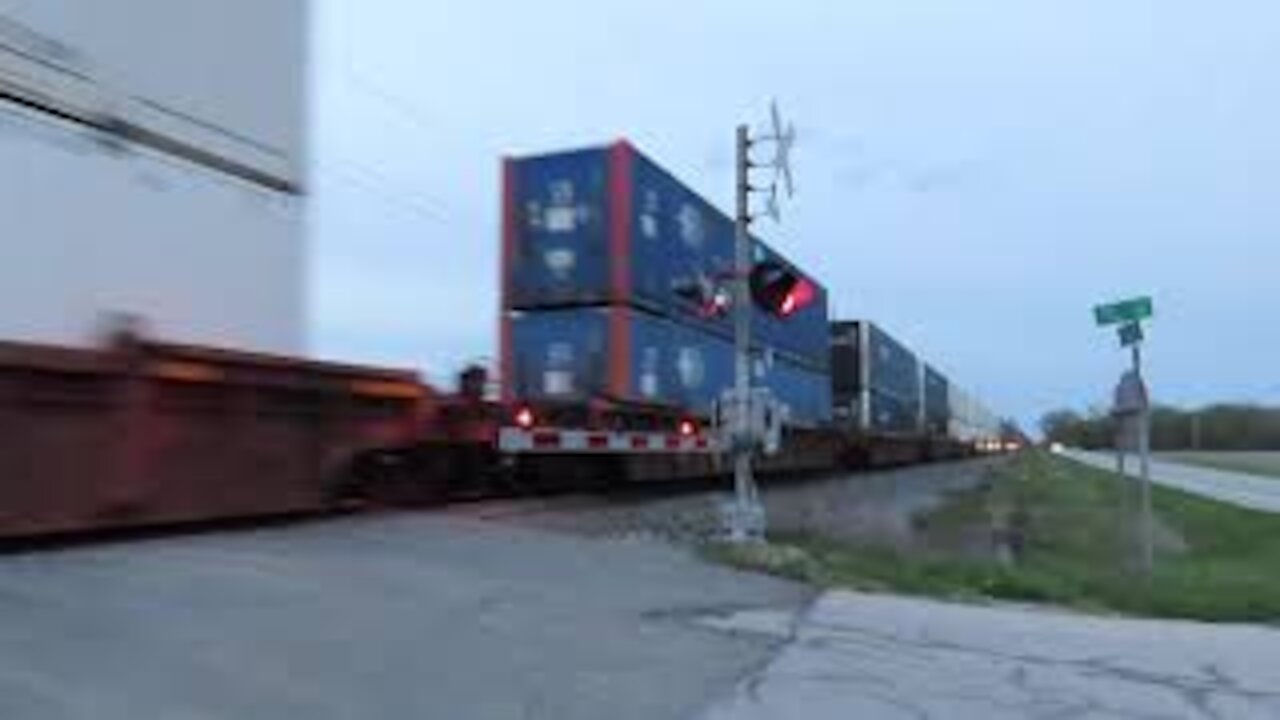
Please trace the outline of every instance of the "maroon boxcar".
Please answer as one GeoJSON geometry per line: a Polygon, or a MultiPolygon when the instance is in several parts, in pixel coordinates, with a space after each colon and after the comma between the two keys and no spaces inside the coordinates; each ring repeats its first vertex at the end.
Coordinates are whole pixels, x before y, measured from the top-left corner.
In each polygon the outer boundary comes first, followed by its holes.
{"type": "Polygon", "coordinates": [[[0,342],[0,537],[28,537],[53,533],[306,512],[326,508],[354,460],[367,451],[413,443],[436,409],[436,394],[413,372],[344,365],[202,347],[165,344],[123,335],[99,351],[0,342]]]}

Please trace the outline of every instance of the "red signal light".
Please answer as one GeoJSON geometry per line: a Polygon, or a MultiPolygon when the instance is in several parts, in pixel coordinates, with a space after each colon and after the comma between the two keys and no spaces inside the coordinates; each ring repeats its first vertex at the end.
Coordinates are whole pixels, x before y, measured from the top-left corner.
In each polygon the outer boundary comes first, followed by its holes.
{"type": "Polygon", "coordinates": [[[805,278],[798,278],[797,282],[790,292],[790,296],[794,299],[794,306],[795,310],[801,309],[813,302],[816,296],[817,292],[813,283],[805,278]]]}
{"type": "Polygon", "coordinates": [[[683,437],[691,437],[695,435],[697,431],[696,425],[692,420],[685,419],[680,422],[678,428],[679,434],[683,437]]]}
{"type": "Polygon", "coordinates": [[[527,407],[521,407],[516,413],[514,418],[516,425],[524,429],[528,429],[532,428],[535,422],[535,417],[531,409],[527,407]]]}
{"type": "Polygon", "coordinates": [[[753,299],[760,308],[779,317],[789,317],[813,302],[817,294],[816,286],[809,280],[775,261],[765,261],[756,264],[752,271],[750,281],[753,299]]]}

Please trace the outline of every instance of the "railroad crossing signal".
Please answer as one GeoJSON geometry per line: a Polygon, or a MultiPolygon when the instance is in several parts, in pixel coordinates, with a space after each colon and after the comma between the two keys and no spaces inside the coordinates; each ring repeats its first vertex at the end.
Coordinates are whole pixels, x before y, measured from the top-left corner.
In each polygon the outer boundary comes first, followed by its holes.
{"type": "Polygon", "coordinates": [[[763,261],[755,264],[750,275],[750,288],[753,301],[765,311],[782,318],[789,317],[812,302],[817,292],[812,282],[775,261],[763,261]]]}
{"type": "Polygon", "coordinates": [[[753,138],[748,125],[739,125],[735,132],[736,186],[734,276],[734,401],[736,405],[733,434],[739,440],[730,445],[733,460],[735,497],[732,512],[727,515],[729,538],[734,541],[762,540],[766,526],[753,475],[748,414],[750,408],[751,370],[750,350],[751,318],[749,305],[754,300],[781,317],[788,316],[813,299],[813,284],[780,266],[772,267],[765,263],[753,264],[749,227],[753,219],[750,203],[751,194],[763,190],[751,184],[751,169],[773,169],[774,175],[767,189],[768,213],[775,221],[779,219],[778,203],[779,181],[789,197],[794,191],[789,155],[795,140],[794,126],[783,123],[775,102],[770,109],[771,133],[753,138]],[[771,162],[755,162],[751,156],[751,148],[761,142],[773,144],[774,153],[771,162]]]}
{"type": "Polygon", "coordinates": [[[1150,297],[1144,296],[1097,306],[1094,309],[1095,322],[1099,326],[1105,326],[1124,323],[1135,323],[1151,317],[1153,313],[1153,304],[1150,297]]]}

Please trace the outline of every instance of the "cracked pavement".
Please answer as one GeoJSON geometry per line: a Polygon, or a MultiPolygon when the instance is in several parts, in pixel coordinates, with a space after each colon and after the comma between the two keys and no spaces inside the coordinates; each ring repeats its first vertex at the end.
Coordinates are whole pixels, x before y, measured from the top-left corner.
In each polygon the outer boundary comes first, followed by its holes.
{"type": "Polygon", "coordinates": [[[759,720],[788,718],[967,719],[1181,718],[1221,720],[1280,717],[1280,628],[1094,616],[1013,605],[968,605],[886,595],[834,592],[824,595],[791,622],[762,623],[757,612],[714,619],[716,629],[785,634],[790,641],[771,663],[741,682],[733,694],[701,715],[701,720],[759,720]]]}

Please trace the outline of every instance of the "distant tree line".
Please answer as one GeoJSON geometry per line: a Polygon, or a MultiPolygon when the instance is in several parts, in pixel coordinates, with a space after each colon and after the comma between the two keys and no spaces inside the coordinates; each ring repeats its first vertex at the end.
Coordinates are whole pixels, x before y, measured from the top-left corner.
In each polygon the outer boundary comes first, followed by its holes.
{"type": "MultiPolygon", "coordinates": [[[[1156,450],[1280,450],[1280,407],[1243,404],[1218,404],[1198,409],[1185,409],[1167,406],[1153,407],[1151,422],[1151,447],[1156,450]]],[[[1067,408],[1048,413],[1041,419],[1040,428],[1047,441],[1091,449],[1109,448],[1113,446],[1116,430],[1116,420],[1106,413],[1094,409],[1084,414],[1067,408]]]]}

